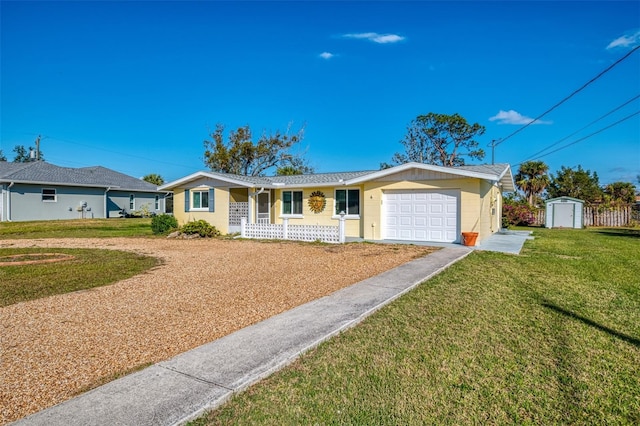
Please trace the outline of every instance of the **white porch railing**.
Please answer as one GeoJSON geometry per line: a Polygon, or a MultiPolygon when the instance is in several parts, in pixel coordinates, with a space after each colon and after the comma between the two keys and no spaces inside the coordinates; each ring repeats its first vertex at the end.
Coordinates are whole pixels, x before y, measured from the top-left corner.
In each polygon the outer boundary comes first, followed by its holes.
{"type": "Polygon", "coordinates": [[[247,223],[247,219],[243,217],[241,220],[241,238],[269,239],[276,239],[306,241],[319,241],[327,243],[345,243],[345,221],[343,217],[340,218],[338,226],[320,225],[289,225],[287,218],[283,219],[283,224],[247,223]]]}

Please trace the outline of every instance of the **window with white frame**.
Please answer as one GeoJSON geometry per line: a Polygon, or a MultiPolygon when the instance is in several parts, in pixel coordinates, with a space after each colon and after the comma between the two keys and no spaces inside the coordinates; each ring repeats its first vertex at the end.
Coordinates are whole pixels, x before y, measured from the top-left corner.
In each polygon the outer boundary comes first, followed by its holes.
{"type": "Polygon", "coordinates": [[[42,201],[45,202],[57,202],[57,193],[56,189],[44,188],[42,190],[42,201]]]}
{"type": "Polygon", "coordinates": [[[195,190],[191,191],[192,193],[192,202],[191,209],[209,209],[209,189],[205,190],[195,190]]]}
{"type": "Polygon", "coordinates": [[[130,194],[129,199],[129,210],[131,211],[135,210],[135,196],[134,194],[130,194]]]}
{"type": "Polygon", "coordinates": [[[303,191],[282,191],[282,215],[302,215],[303,211],[303,191]]]}
{"type": "Polygon", "coordinates": [[[155,204],[154,206],[155,210],[159,210],[159,195],[155,195],[155,204]]]}
{"type": "Polygon", "coordinates": [[[335,214],[338,215],[343,212],[347,215],[360,215],[360,189],[337,189],[335,192],[335,214]]]}

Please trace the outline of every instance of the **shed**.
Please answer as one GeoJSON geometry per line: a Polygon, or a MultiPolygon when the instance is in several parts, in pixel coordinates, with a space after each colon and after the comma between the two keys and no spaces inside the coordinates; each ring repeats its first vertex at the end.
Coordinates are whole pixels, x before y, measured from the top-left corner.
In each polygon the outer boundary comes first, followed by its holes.
{"type": "Polygon", "coordinates": [[[551,199],[545,201],[546,206],[545,223],[546,228],[583,228],[583,221],[584,201],[570,197],[559,197],[551,199]]]}

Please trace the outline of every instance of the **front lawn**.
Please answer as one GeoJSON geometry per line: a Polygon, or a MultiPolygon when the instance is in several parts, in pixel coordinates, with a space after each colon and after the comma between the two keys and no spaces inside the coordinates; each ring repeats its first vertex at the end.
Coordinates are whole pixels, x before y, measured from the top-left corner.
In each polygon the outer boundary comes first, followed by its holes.
{"type": "Polygon", "coordinates": [[[150,218],[114,218],[110,219],[86,219],[16,222],[0,222],[0,239],[73,238],[131,237],[152,236],[150,218]]]}
{"type": "Polygon", "coordinates": [[[486,252],[476,252],[380,311],[356,327],[319,346],[287,368],[238,395],[220,409],[196,421],[194,425],[225,424],[505,424],[640,424],[640,231],[608,229],[570,230],[535,230],[535,240],[527,242],[520,256],[486,252]]]}
{"type": "Polygon", "coordinates": [[[77,249],[11,248],[0,248],[0,307],[48,296],[107,285],[141,273],[159,264],[159,259],[130,252],[113,250],[77,249]],[[60,257],[70,254],[71,258],[53,263],[45,262],[50,257],[60,257]],[[16,265],[9,264],[20,260],[27,264],[16,265]],[[38,260],[45,260],[41,263],[27,263],[38,260]]]}

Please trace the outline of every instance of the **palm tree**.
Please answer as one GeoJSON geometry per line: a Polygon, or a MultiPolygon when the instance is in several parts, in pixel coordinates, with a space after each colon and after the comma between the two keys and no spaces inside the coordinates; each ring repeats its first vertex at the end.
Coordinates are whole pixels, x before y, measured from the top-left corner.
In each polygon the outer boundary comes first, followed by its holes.
{"type": "Polygon", "coordinates": [[[164,180],[161,175],[153,173],[151,173],[146,175],[141,179],[147,182],[155,185],[160,186],[164,184],[164,180]]]}
{"type": "Polygon", "coordinates": [[[525,195],[530,206],[533,206],[535,197],[542,193],[549,184],[550,180],[547,174],[549,168],[543,161],[528,161],[521,164],[518,172],[514,177],[515,183],[518,188],[525,193],[525,195]]]}

